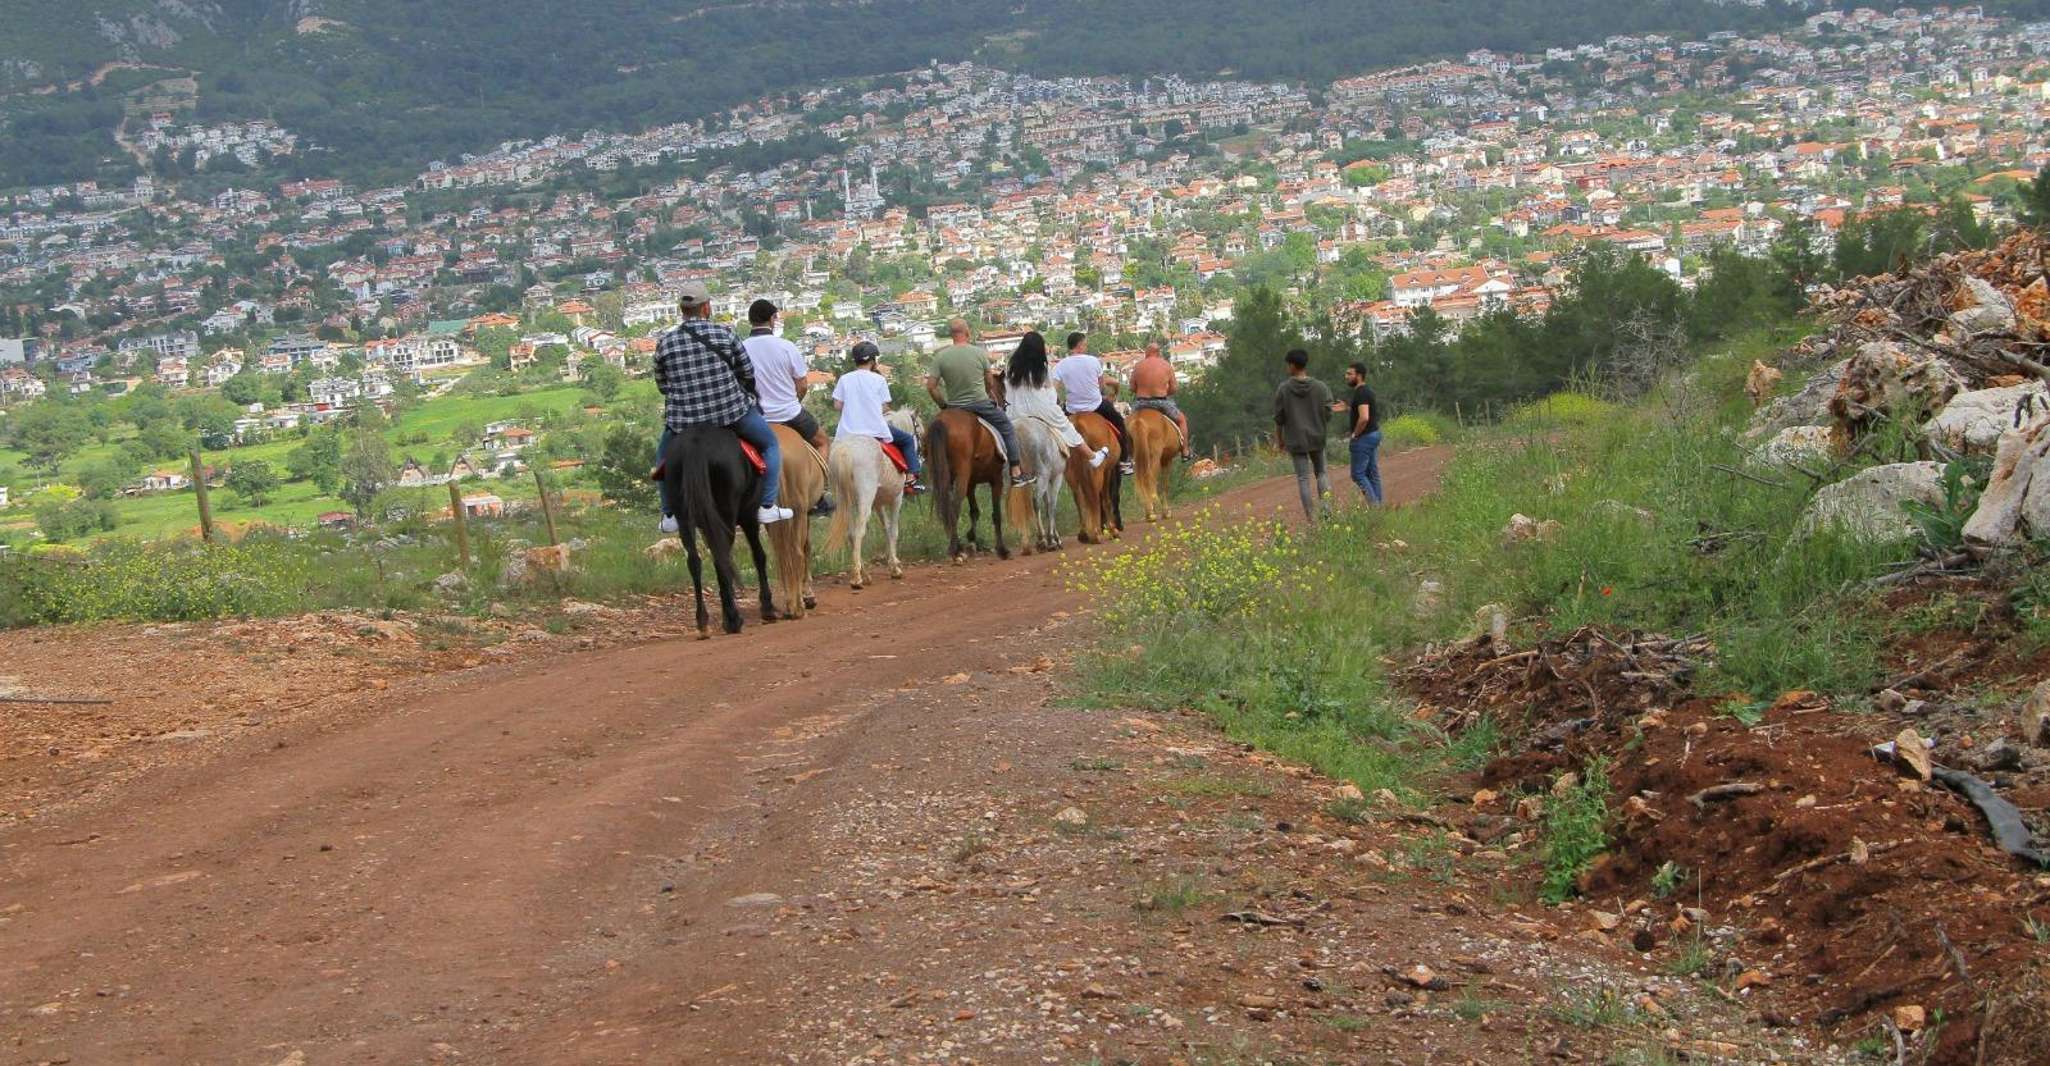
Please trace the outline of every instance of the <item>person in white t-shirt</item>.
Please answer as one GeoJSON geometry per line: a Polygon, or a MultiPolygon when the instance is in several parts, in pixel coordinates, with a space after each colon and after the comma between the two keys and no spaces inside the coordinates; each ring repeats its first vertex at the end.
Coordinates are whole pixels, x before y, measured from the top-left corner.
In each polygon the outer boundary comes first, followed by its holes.
{"type": "Polygon", "coordinates": [[[1123,416],[1109,396],[1117,389],[1116,379],[1105,372],[1102,361],[1088,351],[1088,336],[1080,331],[1070,333],[1066,339],[1068,353],[1053,366],[1052,378],[1064,393],[1064,406],[1069,415],[1095,412],[1110,423],[1117,432],[1121,450],[1120,471],[1128,476],[1134,472],[1130,442],[1123,416]]]}
{"type": "Polygon", "coordinates": [[[906,484],[906,494],[916,495],[924,491],[919,479],[922,468],[915,436],[891,424],[887,418],[892,402],[889,382],[876,369],[880,351],[873,342],[864,341],[855,345],[849,354],[855,368],[840,377],[833,390],[833,399],[840,416],[835,436],[841,439],[857,436],[865,436],[894,443],[902,454],[909,469],[906,484]]]}
{"type": "MultiPolygon", "coordinates": [[[[801,351],[792,343],[776,334],[776,320],[781,310],[768,299],[755,299],[748,310],[751,333],[741,345],[753,368],[757,395],[764,417],[769,423],[784,425],[809,442],[825,458],[828,453],[828,439],[815,416],[804,408],[802,400],[809,388],[809,368],[801,351]]],[[[828,492],[809,513],[814,516],[831,515],[834,505],[828,492]]]]}

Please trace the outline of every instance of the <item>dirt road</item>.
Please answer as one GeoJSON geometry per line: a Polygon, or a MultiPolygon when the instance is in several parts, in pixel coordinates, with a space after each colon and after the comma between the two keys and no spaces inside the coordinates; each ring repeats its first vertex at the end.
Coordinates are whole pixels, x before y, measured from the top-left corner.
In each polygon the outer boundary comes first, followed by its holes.
{"type": "MultiPolygon", "coordinates": [[[[1312,820],[1328,787],[1224,745],[1204,724],[1064,710],[1048,700],[1058,660],[1090,636],[1056,570],[1081,552],[929,569],[859,594],[829,587],[817,616],[704,643],[671,639],[578,654],[537,669],[499,664],[392,683],[369,713],[258,730],[198,761],[146,773],[87,804],[0,832],[0,1061],[93,1063],[644,1062],[1084,1061],[1110,1047],[1137,1061],[1205,1061],[1201,1048],[1322,1046],[1343,1057],[1428,1036],[1450,1061],[1555,1048],[1543,1019],[1505,1025],[1411,1007],[1411,1037],[1393,1020],[1369,1035],[1329,1018],[1404,1013],[1377,967],[1419,961],[1527,991],[1513,968],[1552,951],[1542,946],[1490,965],[1481,921],[1420,917],[1399,885],[1369,892],[1347,844],[1272,832],[1271,819],[1312,820]],[[1291,869],[1325,898],[1321,948],[1299,923],[1264,932],[1215,920],[1229,892],[1277,891],[1291,869]],[[1072,805],[1085,823],[1053,820],[1072,805]],[[1402,950],[1372,954],[1392,934],[1402,950]]],[[[1442,455],[1412,452],[1387,464],[1391,496],[1410,499],[1431,485],[1442,455]]],[[[1270,481],[1231,498],[1269,508],[1292,499],[1292,483],[1270,481]]],[[[1305,910],[1285,896],[1262,907],[1305,910]]]]}

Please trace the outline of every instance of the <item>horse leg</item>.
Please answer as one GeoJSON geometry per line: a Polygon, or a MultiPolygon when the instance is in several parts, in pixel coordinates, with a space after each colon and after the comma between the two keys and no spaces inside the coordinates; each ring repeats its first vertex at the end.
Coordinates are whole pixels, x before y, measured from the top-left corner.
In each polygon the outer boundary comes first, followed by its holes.
{"type": "MultiPolygon", "coordinates": [[[[979,554],[982,550],[979,535],[980,511],[974,484],[970,483],[966,490],[966,500],[968,511],[968,527],[967,540],[970,551],[979,554]]],[[[992,491],[993,498],[997,493],[993,486],[992,491]]]]}
{"type": "Polygon", "coordinates": [[[702,560],[698,549],[696,530],[687,524],[682,531],[681,536],[686,548],[688,566],[693,585],[695,600],[695,619],[700,639],[709,639],[709,619],[704,593],[702,560]]]}
{"type": "Polygon", "coordinates": [[[855,500],[841,502],[841,506],[852,506],[854,510],[851,523],[850,587],[855,590],[862,590],[866,585],[864,539],[872,508],[872,500],[869,493],[859,493],[855,500]]]}
{"type": "Polygon", "coordinates": [[[1002,505],[1003,507],[1003,494],[993,484],[991,488],[992,506],[992,524],[996,553],[1000,560],[1008,560],[1010,556],[1004,537],[1002,505]]]}
{"type": "Polygon", "coordinates": [[[897,550],[899,523],[902,502],[901,496],[883,509],[883,519],[887,545],[887,563],[892,580],[901,580],[904,574],[897,550]]]}
{"type": "MultiPolygon", "coordinates": [[[[758,584],[761,619],[766,624],[777,620],[777,613],[774,606],[770,573],[767,557],[762,541],[760,526],[756,524],[746,524],[743,528],[749,544],[758,584]]],[[[800,517],[789,521],[803,521],[800,517]]]]}

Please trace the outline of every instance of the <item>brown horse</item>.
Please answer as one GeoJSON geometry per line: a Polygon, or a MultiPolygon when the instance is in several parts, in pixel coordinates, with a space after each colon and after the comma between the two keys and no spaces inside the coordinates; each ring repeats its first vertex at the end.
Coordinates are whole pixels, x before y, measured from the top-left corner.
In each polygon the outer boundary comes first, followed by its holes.
{"type": "Polygon", "coordinates": [[[824,495],[827,482],[826,465],[817,451],[794,431],[782,425],[774,425],[781,455],[779,502],[794,511],[793,519],[771,524],[766,528],[782,589],[784,618],[801,619],[807,609],[815,609],[817,603],[811,580],[812,540],[810,513],[824,495]]]}
{"type": "Polygon", "coordinates": [[[1145,519],[1150,522],[1167,517],[1170,509],[1166,486],[1167,474],[1182,450],[1179,429],[1167,415],[1157,410],[1140,408],[1127,419],[1129,432],[1133,445],[1137,490],[1145,509],[1145,519]]]}
{"type": "Polygon", "coordinates": [[[989,486],[996,553],[1001,560],[1010,558],[1004,538],[1002,507],[1008,480],[1006,465],[994,436],[973,413],[957,409],[942,410],[928,430],[924,455],[935,511],[949,536],[948,556],[958,564],[966,561],[958,528],[961,503],[965,499],[969,512],[968,547],[980,552],[977,528],[980,515],[974,491],[978,486],[989,486]]]}
{"type": "Polygon", "coordinates": [[[1070,415],[1070,420],[1083,438],[1088,451],[1107,448],[1110,456],[1099,468],[1091,469],[1086,459],[1077,457],[1071,451],[1068,461],[1068,481],[1076,504],[1080,522],[1080,540],[1087,545],[1118,538],[1122,530],[1120,461],[1123,457],[1117,432],[1107,419],[1092,411],[1070,415]]]}

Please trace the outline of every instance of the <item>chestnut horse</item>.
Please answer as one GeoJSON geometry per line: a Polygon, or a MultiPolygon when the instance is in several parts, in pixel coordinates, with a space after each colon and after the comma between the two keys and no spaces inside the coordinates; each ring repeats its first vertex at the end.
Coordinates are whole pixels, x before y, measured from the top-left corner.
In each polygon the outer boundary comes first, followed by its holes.
{"type": "Polygon", "coordinates": [[[979,486],[989,487],[995,548],[999,559],[1009,559],[1009,550],[1004,539],[1002,508],[1008,481],[1006,464],[993,433],[972,413],[958,409],[942,410],[929,428],[924,455],[935,511],[948,535],[948,555],[957,565],[966,561],[959,530],[959,513],[964,498],[969,510],[968,547],[980,552],[977,530],[979,508],[973,491],[979,486]]]}
{"type": "Polygon", "coordinates": [[[1127,418],[1134,455],[1137,490],[1145,509],[1145,519],[1150,522],[1169,516],[1169,503],[1166,485],[1168,473],[1181,452],[1181,438],[1178,428],[1167,415],[1157,410],[1140,408],[1127,418]]]}
{"type": "Polygon", "coordinates": [[[766,530],[782,587],[784,617],[801,620],[806,610],[817,607],[811,577],[813,548],[810,513],[824,495],[827,483],[826,463],[812,445],[786,426],[774,425],[782,458],[779,502],[793,511],[795,518],[769,525],[766,530]]]}
{"type": "Polygon", "coordinates": [[[1084,439],[1086,448],[1092,452],[1100,448],[1108,448],[1109,457],[1099,468],[1091,469],[1086,460],[1070,453],[1068,463],[1068,480],[1076,504],[1080,522],[1080,540],[1086,544],[1094,544],[1117,538],[1122,530],[1120,461],[1123,457],[1117,432],[1107,419],[1093,411],[1070,415],[1070,420],[1084,439]]]}

